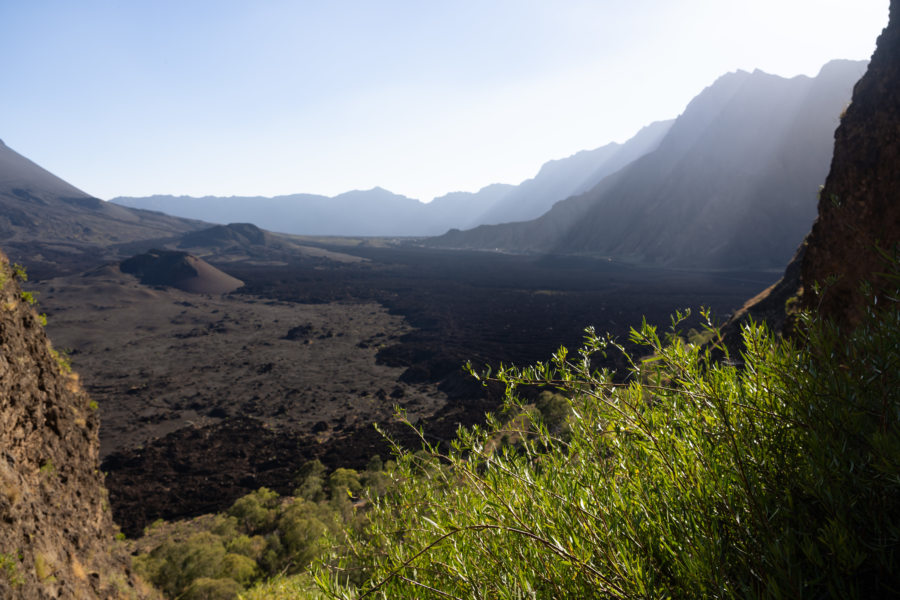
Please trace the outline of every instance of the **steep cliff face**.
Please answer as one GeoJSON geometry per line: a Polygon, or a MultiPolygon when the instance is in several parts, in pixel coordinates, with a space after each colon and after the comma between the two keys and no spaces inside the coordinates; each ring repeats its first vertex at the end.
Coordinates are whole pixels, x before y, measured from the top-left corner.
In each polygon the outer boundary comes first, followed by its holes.
{"type": "Polygon", "coordinates": [[[883,254],[900,258],[900,109],[900,0],[891,0],[889,24],[878,39],[876,50],[865,74],[854,87],[852,99],[836,131],[832,163],[818,202],[818,215],[811,231],[798,249],[780,281],[748,302],[724,327],[726,339],[734,350],[739,346],[741,324],[751,317],[758,321],[764,320],[776,330],[782,330],[787,322],[786,303],[799,296],[804,306],[838,321],[853,325],[865,303],[860,290],[861,282],[868,282],[876,294],[883,292],[889,281],[882,275],[889,267],[883,254]],[[820,293],[814,292],[817,283],[820,293]]]}
{"type": "Polygon", "coordinates": [[[870,282],[876,294],[886,289],[887,280],[882,274],[888,267],[879,249],[900,258],[900,122],[900,0],[891,0],[889,24],[878,39],[877,47],[866,73],[854,88],[853,98],[835,134],[835,145],[831,169],[820,195],[817,219],[807,240],[807,248],[802,260],[802,280],[804,288],[804,305],[817,308],[822,314],[852,325],[857,320],[861,304],[861,282],[870,282]],[[811,289],[815,281],[821,291],[817,295],[811,289]]]}
{"type": "Polygon", "coordinates": [[[154,598],[156,593],[130,575],[128,557],[115,539],[115,532],[99,467],[98,417],[96,407],[80,386],[76,375],[69,372],[64,360],[53,350],[34,311],[29,305],[4,254],[0,253],[0,598],[154,598]]]}

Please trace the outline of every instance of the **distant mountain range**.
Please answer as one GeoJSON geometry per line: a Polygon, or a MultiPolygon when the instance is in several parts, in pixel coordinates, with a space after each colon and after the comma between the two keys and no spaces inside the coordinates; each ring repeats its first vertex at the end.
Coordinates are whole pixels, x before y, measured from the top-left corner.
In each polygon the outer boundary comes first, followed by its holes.
{"type": "Polygon", "coordinates": [[[170,216],[157,212],[127,207],[100,200],[71,185],[8,147],[0,140],[0,242],[12,260],[26,266],[30,274],[42,278],[82,271],[103,263],[116,263],[127,257],[153,249],[157,252],[185,251],[222,263],[245,261],[268,264],[299,260],[353,262],[358,258],[304,245],[293,239],[264,231],[251,224],[212,225],[202,221],[170,216]]]}
{"type": "Polygon", "coordinates": [[[306,194],[276,197],[179,197],[117,198],[107,203],[79,190],[0,143],[0,241],[15,261],[21,257],[50,272],[105,258],[118,259],[152,247],[202,250],[201,254],[226,259],[280,260],[300,252],[313,257],[312,250],[284,237],[261,244],[246,237],[246,224],[201,234],[202,240],[182,235],[209,227],[209,223],[249,223],[273,231],[312,235],[391,236],[437,236],[422,242],[433,247],[589,255],[636,263],[705,268],[778,268],[787,262],[815,216],[817,190],[830,165],[833,133],[853,86],[867,66],[864,62],[832,61],[815,78],[800,76],[788,79],[756,71],[727,73],[698,95],[677,120],[650,124],[624,144],[612,144],[545,164],[536,176],[516,186],[495,184],[474,193],[457,192],[423,203],[379,188],[344,193],[333,198],[306,194]],[[228,240],[209,241],[212,234],[230,236],[228,240]]]}
{"type": "Polygon", "coordinates": [[[674,122],[674,120],[655,122],[645,127],[624,144],[611,143],[597,149],[583,151],[567,158],[550,161],[544,164],[536,176],[513,187],[476,219],[478,224],[492,224],[530,220],[543,215],[558,201],[591,189],[607,176],[656,148],[674,122]]]}
{"type": "Polygon", "coordinates": [[[184,196],[116,197],[111,202],[125,206],[157,211],[172,215],[220,223],[249,222],[268,230],[301,235],[418,236],[439,235],[453,228],[473,227],[482,224],[528,220],[544,213],[556,202],[592,187],[606,176],[656,147],[673,121],[650,124],[625,144],[612,143],[595,150],[580,152],[570,157],[547,162],[535,177],[518,185],[492,184],[476,192],[454,192],[425,203],[378,188],[365,191],[352,191],[334,197],[300,194],[272,197],[192,197],[184,196]]]}
{"type": "Polygon", "coordinates": [[[194,197],[161,195],[137,198],[120,197],[112,199],[111,203],[136,208],[158,211],[187,218],[198,218],[215,223],[247,222],[268,230],[287,233],[313,235],[357,235],[362,236],[407,235],[414,230],[425,205],[416,200],[395,194],[381,188],[365,191],[352,191],[333,197],[308,194],[300,194],[272,197],[194,197]]]}
{"type": "Polygon", "coordinates": [[[727,73],[698,95],[669,129],[656,148],[601,181],[590,190],[555,204],[545,215],[528,222],[481,226],[468,231],[453,231],[425,242],[428,246],[508,251],[593,255],[637,263],[710,268],[781,268],[790,258],[815,218],[817,193],[830,165],[834,134],[842,109],[848,105],[853,86],[866,69],[866,62],[833,61],[825,65],[815,78],[800,76],[788,79],[756,71],[727,73]]]}

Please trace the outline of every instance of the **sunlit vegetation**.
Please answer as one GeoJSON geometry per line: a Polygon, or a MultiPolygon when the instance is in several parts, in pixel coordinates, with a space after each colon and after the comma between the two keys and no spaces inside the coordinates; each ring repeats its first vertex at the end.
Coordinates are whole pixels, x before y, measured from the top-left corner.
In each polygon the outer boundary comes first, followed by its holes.
{"type": "Polygon", "coordinates": [[[630,336],[644,351],[631,357],[628,376],[594,368],[595,358],[606,353],[627,353],[623,344],[589,330],[578,354],[561,349],[548,361],[524,369],[509,367],[475,376],[507,385],[504,409],[480,427],[461,429],[449,447],[423,442],[418,452],[396,447],[397,461],[384,466],[376,459],[364,473],[309,463],[298,476],[295,497],[282,498],[264,488],[245,497],[189,534],[167,540],[135,560],[138,570],[171,598],[586,598],[883,597],[900,591],[900,393],[900,314],[896,296],[873,299],[863,322],[851,333],[807,314],[799,314],[795,338],[786,341],[757,323],[743,329],[744,352],[729,357],[708,317],[704,331],[681,333],[682,315],[677,315],[667,333],[645,323],[630,336]]]}
{"type": "Polygon", "coordinates": [[[575,356],[561,349],[549,362],[524,369],[508,368],[481,377],[508,384],[504,415],[490,418],[485,426],[461,431],[449,451],[423,442],[426,452],[399,451],[392,492],[375,501],[365,528],[353,531],[317,569],[317,579],[330,596],[342,598],[580,598],[883,597],[900,592],[900,348],[900,314],[895,297],[873,298],[864,322],[851,334],[802,314],[795,340],[783,340],[758,323],[745,327],[743,353],[718,361],[717,333],[710,323],[702,334],[678,335],[679,318],[667,336],[645,323],[631,334],[650,358],[631,358],[630,376],[624,383],[610,372],[592,369],[592,359],[604,353],[626,351],[613,340],[589,331],[583,348],[575,356]],[[535,385],[545,388],[544,411],[523,400],[517,389],[533,393],[535,385]],[[558,398],[565,398],[564,428],[546,422],[559,420],[558,398]]]}
{"type": "MultiPolygon", "coordinates": [[[[359,530],[363,522],[364,494],[374,499],[385,493],[390,480],[380,460],[376,458],[362,474],[352,469],[338,469],[329,474],[319,461],[308,462],[297,477],[295,496],[282,497],[270,490],[262,488],[239,499],[224,513],[174,526],[160,521],[148,528],[147,537],[161,540],[153,548],[139,554],[134,561],[136,570],[169,598],[190,599],[232,599],[262,581],[262,591],[253,592],[248,598],[272,598],[276,592],[295,593],[299,588],[311,592],[316,587],[308,576],[296,578],[290,576],[306,571],[313,560],[327,551],[334,537],[359,530]]],[[[386,469],[394,468],[389,462],[386,469]]]]}

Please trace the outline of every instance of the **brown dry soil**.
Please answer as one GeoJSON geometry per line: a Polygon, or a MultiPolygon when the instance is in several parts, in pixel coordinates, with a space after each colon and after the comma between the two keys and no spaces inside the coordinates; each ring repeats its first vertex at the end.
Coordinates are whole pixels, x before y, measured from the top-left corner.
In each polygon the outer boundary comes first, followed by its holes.
{"type": "MultiPolygon", "coordinates": [[[[304,461],[318,457],[330,466],[362,467],[373,453],[386,456],[390,448],[371,425],[377,421],[404,443],[414,438],[392,418],[394,405],[402,406],[436,440],[450,439],[458,426],[479,422],[500,400],[496,390],[484,390],[461,371],[461,364],[528,363],[546,358],[561,345],[577,347],[588,324],[626,339],[628,330],[645,316],[652,323],[667,324],[673,310],[705,304],[723,317],[776,278],[774,273],[714,273],[647,269],[593,260],[430,250],[416,247],[307,240],[307,244],[363,259],[343,262],[299,260],[273,265],[209,261],[246,285],[228,296],[199,295],[142,285],[113,267],[39,283],[39,301],[49,317],[48,331],[57,346],[71,349],[72,362],[101,411],[101,445],[114,517],[131,537],[155,519],[185,517],[224,508],[240,495],[264,485],[286,493],[292,490],[292,478],[304,461]]],[[[611,356],[608,366],[622,366],[611,356]]]]}

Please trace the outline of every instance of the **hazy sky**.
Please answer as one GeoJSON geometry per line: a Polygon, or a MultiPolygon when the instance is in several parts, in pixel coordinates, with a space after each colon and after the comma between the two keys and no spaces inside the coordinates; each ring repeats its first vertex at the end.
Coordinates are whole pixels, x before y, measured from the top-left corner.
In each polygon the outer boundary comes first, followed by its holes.
{"type": "Polygon", "coordinates": [[[648,122],[676,117],[691,98],[727,71],[758,69],[785,76],[814,73],[832,58],[868,59],[887,20],[889,0],[410,0],[406,1],[278,0],[0,0],[0,140],[83,190],[102,198],[164,194],[213,195],[273,195],[304,192],[330,195],[377,186],[424,201],[455,190],[473,191],[492,182],[516,183],[534,175],[543,162],[627,138],[648,122]]]}

